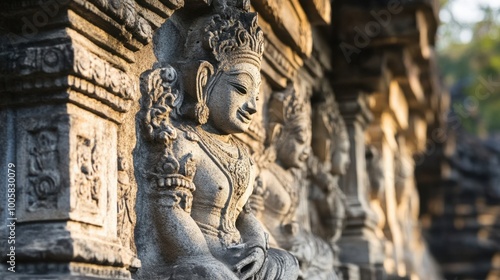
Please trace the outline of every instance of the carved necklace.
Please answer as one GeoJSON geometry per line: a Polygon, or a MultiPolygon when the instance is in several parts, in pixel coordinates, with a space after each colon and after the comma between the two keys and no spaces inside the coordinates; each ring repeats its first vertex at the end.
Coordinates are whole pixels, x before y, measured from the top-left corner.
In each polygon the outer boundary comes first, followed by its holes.
{"type": "Polygon", "coordinates": [[[249,155],[242,143],[236,140],[230,135],[229,141],[230,145],[225,145],[202,129],[197,126],[196,131],[201,140],[209,149],[208,153],[214,156],[224,167],[231,174],[232,183],[236,184],[235,189],[235,194],[239,199],[248,186],[248,176],[250,169],[249,155]],[[228,150],[228,146],[236,147],[236,152],[234,153],[228,150]]]}
{"type": "Polygon", "coordinates": [[[235,234],[239,237],[239,233],[235,226],[236,217],[240,213],[236,210],[237,204],[249,186],[249,177],[251,165],[250,156],[248,152],[241,142],[235,139],[230,135],[228,143],[224,143],[198,126],[191,130],[200,138],[200,145],[214,161],[227,174],[230,187],[230,195],[225,207],[222,210],[221,221],[224,231],[229,234],[220,234],[221,241],[225,244],[229,244],[239,242],[239,240],[234,240],[235,234]],[[236,152],[231,152],[229,148],[236,148],[236,152]]]}
{"type": "Polygon", "coordinates": [[[271,173],[277,178],[285,190],[289,194],[291,201],[291,205],[289,210],[283,220],[281,224],[291,223],[295,215],[295,211],[298,205],[298,190],[297,185],[294,179],[295,176],[290,172],[284,169],[279,165],[275,163],[271,163],[268,168],[271,173]]]}

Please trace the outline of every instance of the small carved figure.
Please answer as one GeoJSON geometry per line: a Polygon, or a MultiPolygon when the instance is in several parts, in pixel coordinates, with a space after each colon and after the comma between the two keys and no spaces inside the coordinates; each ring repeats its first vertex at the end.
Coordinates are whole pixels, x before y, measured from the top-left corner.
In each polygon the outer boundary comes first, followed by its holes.
{"type": "Polygon", "coordinates": [[[134,206],[135,202],[135,197],[136,195],[129,178],[128,172],[128,165],[125,158],[122,156],[118,156],[118,185],[117,208],[117,232],[123,246],[134,252],[136,251],[135,244],[133,241],[133,230],[135,226],[136,219],[134,206]]]}
{"type": "Polygon", "coordinates": [[[301,271],[300,279],[337,279],[334,270],[334,262],[332,250],[329,244],[311,232],[308,225],[307,213],[308,203],[305,175],[307,161],[311,147],[310,108],[306,102],[296,97],[292,86],[284,92],[274,92],[269,105],[269,135],[267,141],[268,146],[261,164],[261,170],[258,180],[259,185],[256,191],[264,198],[264,214],[260,215],[261,219],[271,236],[271,244],[285,249],[292,253],[299,260],[301,271]],[[305,219],[301,219],[301,208],[306,210],[305,219]]]}
{"type": "Polygon", "coordinates": [[[247,210],[247,202],[252,192],[255,174],[254,164],[246,148],[233,134],[246,132],[256,111],[260,82],[260,65],[263,52],[263,33],[257,24],[257,15],[240,10],[248,5],[248,1],[217,2],[212,13],[196,18],[178,16],[178,30],[185,27],[183,50],[173,63],[179,71],[167,65],[145,73],[143,77],[143,126],[147,140],[149,157],[147,161],[146,174],[148,185],[142,198],[149,201],[141,205],[144,221],[137,243],[143,269],[139,270],[138,277],[146,279],[161,277],[165,279],[297,279],[298,267],[296,259],[286,251],[269,248],[265,233],[253,214],[247,210]]]}
{"type": "MultiPolygon", "coordinates": [[[[345,174],[350,163],[350,158],[349,153],[350,145],[346,128],[343,118],[341,116],[332,94],[326,94],[322,102],[315,104],[313,118],[313,153],[308,162],[308,176],[310,181],[309,192],[309,198],[311,201],[309,209],[312,228],[313,232],[327,240],[333,250],[335,269],[339,278],[343,278],[339,268],[340,263],[338,259],[339,253],[339,249],[336,243],[341,236],[346,216],[346,205],[345,196],[339,186],[339,177],[345,174]]],[[[332,93],[325,87],[323,93],[332,93]]]]}
{"type": "Polygon", "coordinates": [[[313,149],[314,155],[310,157],[308,165],[311,182],[310,198],[313,202],[314,207],[311,212],[314,231],[324,238],[329,241],[337,255],[338,250],[335,244],[341,235],[346,212],[345,197],[338,184],[339,177],[345,174],[350,163],[350,158],[349,153],[350,145],[345,124],[338,110],[337,104],[333,101],[333,96],[326,96],[326,100],[315,107],[313,119],[313,129],[314,133],[313,144],[313,149]]]}
{"type": "Polygon", "coordinates": [[[375,232],[378,236],[380,240],[392,239],[390,228],[386,224],[386,217],[383,206],[385,201],[385,176],[383,168],[383,158],[377,148],[371,145],[367,145],[366,148],[365,154],[367,169],[367,178],[369,189],[369,196],[371,207],[374,216],[377,223],[377,227],[375,232]]]}

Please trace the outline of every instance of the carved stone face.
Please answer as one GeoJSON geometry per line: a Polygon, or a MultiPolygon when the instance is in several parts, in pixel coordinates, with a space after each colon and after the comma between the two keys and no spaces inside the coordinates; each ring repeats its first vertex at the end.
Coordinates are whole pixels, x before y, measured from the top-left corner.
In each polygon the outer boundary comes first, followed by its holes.
{"type": "Polygon", "coordinates": [[[253,64],[242,62],[231,66],[228,71],[222,73],[218,80],[216,81],[208,100],[207,105],[210,111],[209,114],[208,124],[221,134],[231,134],[244,132],[248,129],[253,116],[257,111],[257,100],[261,82],[261,78],[259,68],[253,64]]]}
{"type": "Polygon", "coordinates": [[[310,125],[305,119],[297,123],[293,130],[285,135],[283,143],[278,143],[277,152],[277,158],[285,168],[300,168],[304,167],[309,156],[311,149],[311,134],[310,125]]]}
{"type": "Polygon", "coordinates": [[[349,141],[346,139],[339,139],[340,141],[339,145],[336,148],[333,154],[332,161],[332,167],[331,172],[334,174],[339,175],[343,175],[346,173],[348,166],[349,168],[350,160],[349,152],[350,146],[349,141]]]}

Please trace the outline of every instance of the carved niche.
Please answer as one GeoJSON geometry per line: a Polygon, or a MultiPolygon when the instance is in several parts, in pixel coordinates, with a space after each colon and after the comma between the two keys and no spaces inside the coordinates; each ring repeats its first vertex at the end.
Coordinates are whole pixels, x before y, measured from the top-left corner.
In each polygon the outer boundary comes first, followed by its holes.
{"type": "Polygon", "coordinates": [[[108,179],[107,162],[104,158],[103,147],[104,127],[97,125],[92,125],[80,117],[62,114],[48,118],[28,117],[20,119],[17,136],[20,141],[17,158],[19,165],[19,177],[20,183],[23,187],[20,195],[19,214],[19,221],[50,220],[72,220],[85,222],[99,226],[103,226],[107,205],[106,193],[102,181],[108,179]],[[70,173],[64,172],[71,165],[70,173]],[[70,132],[69,127],[78,128],[70,132]]]}
{"type": "Polygon", "coordinates": [[[63,212],[69,207],[63,196],[67,191],[68,179],[63,172],[63,168],[68,162],[61,149],[66,141],[65,136],[68,132],[66,126],[69,122],[69,117],[64,115],[59,116],[55,116],[48,120],[44,120],[39,118],[26,118],[20,119],[18,123],[17,136],[19,146],[17,158],[19,174],[18,175],[20,188],[22,191],[19,195],[18,218],[20,222],[25,221],[56,219],[64,219],[68,216],[63,212]]]}

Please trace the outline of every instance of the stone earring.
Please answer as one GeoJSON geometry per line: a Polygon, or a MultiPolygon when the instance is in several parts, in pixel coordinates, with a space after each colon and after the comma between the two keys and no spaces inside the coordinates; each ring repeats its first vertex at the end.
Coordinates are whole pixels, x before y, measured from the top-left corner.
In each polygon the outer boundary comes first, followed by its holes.
{"type": "Polygon", "coordinates": [[[194,110],[195,117],[197,121],[200,125],[207,123],[209,115],[209,109],[207,105],[208,96],[210,91],[211,86],[209,84],[208,88],[207,85],[209,78],[214,72],[213,66],[209,62],[203,61],[200,65],[197,72],[196,86],[197,102],[195,106],[195,112],[194,110]]]}
{"type": "Polygon", "coordinates": [[[198,102],[195,107],[195,115],[196,119],[200,125],[207,123],[209,115],[209,109],[206,104],[207,103],[198,102]]]}

